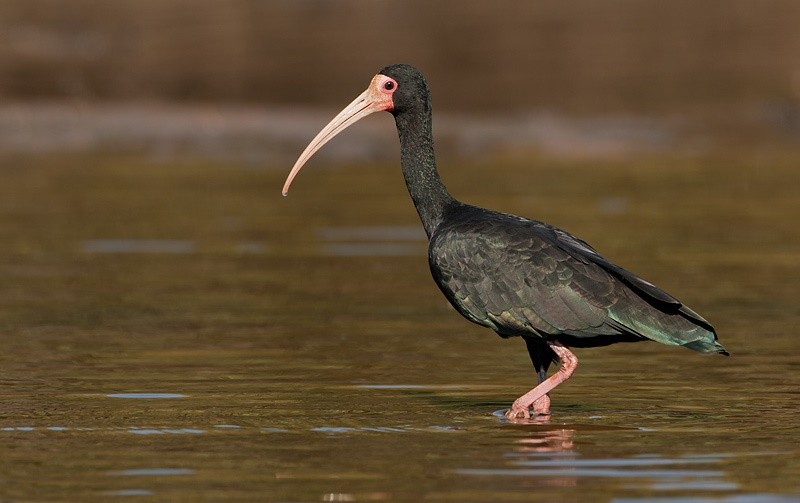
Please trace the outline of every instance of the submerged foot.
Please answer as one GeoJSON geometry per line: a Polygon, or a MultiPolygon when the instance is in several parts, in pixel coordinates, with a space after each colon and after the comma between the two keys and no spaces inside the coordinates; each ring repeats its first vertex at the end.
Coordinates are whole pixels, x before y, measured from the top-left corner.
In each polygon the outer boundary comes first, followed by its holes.
{"type": "Polygon", "coordinates": [[[515,402],[511,407],[505,414],[506,418],[511,420],[518,419],[530,419],[530,406],[519,405],[515,402]]]}
{"type": "Polygon", "coordinates": [[[518,419],[531,419],[548,418],[550,415],[550,400],[549,395],[545,394],[532,403],[526,403],[519,400],[515,401],[509,410],[505,414],[506,418],[511,420],[518,419]]]}
{"type": "Polygon", "coordinates": [[[550,416],[550,405],[551,401],[549,395],[550,394],[545,394],[534,402],[532,406],[535,415],[550,416]]]}

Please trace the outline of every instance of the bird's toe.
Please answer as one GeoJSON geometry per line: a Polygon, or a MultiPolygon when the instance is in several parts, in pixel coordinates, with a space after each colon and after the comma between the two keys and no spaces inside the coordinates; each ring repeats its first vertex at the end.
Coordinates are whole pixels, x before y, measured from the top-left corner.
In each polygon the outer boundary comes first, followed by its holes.
{"type": "Polygon", "coordinates": [[[550,416],[550,403],[551,403],[549,395],[545,394],[534,402],[532,406],[535,415],[540,416],[550,416]]]}
{"type": "Polygon", "coordinates": [[[519,402],[514,402],[509,410],[505,414],[508,419],[530,419],[530,405],[524,405],[517,403],[519,402]]]}

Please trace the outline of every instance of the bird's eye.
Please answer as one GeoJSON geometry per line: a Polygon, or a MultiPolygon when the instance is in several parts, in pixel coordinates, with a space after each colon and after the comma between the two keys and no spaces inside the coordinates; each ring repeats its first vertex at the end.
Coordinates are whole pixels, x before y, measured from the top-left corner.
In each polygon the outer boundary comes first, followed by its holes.
{"type": "Polygon", "coordinates": [[[376,75],[370,85],[370,87],[374,86],[375,91],[380,93],[384,96],[388,98],[392,96],[398,88],[398,84],[396,80],[392,78],[385,75],[376,75]]]}

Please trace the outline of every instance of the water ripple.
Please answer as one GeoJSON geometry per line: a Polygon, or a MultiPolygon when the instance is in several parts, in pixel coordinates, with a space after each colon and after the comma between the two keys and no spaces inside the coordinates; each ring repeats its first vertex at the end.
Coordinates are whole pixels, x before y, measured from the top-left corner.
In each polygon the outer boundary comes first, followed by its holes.
{"type": "Polygon", "coordinates": [[[186,395],[174,393],[119,393],[117,394],[107,394],[106,396],[111,398],[134,399],[162,399],[185,398],[186,395]]]}
{"type": "Polygon", "coordinates": [[[187,468],[141,468],[137,469],[129,469],[109,472],[109,475],[114,476],[170,476],[191,475],[195,475],[195,470],[187,468]]]}
{"type": "Polygon", "coordinates": [[[488,476],[537,476],[560,477],[570,476],[575,477],[632,478],[659,478],[714,477],[722,477],[725,472],[717,470],[631,470],[588,468],[566,468],[524,469],[506,469],[502,468],[496,469],[489,468],[483,469],[458,469],[454,472],[463,475],[488,476]]]}
{"type": "Polygon", "coordinates": [[[178,240],[136,239],[96,239],[83,241],[83,251],[89,253],[155,253],[188,254],[193,253],[197,250],[194,241],[178,240]]]}

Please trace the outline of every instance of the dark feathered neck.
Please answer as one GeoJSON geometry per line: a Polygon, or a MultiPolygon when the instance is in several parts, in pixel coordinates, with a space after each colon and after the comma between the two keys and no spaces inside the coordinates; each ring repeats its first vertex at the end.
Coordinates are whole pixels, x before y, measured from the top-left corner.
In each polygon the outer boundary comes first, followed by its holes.
{"type": "Polygon", "coordinates": [[[427,110],[400,113],[395,116],[396,123],[400,140],[402,170],[408,190],[427,234],[429,238],[442,220],[445,210],[450,206],[457,203],[444,186],[437,171],[433,143],[430,107],[428,102],[427,110]]]}

